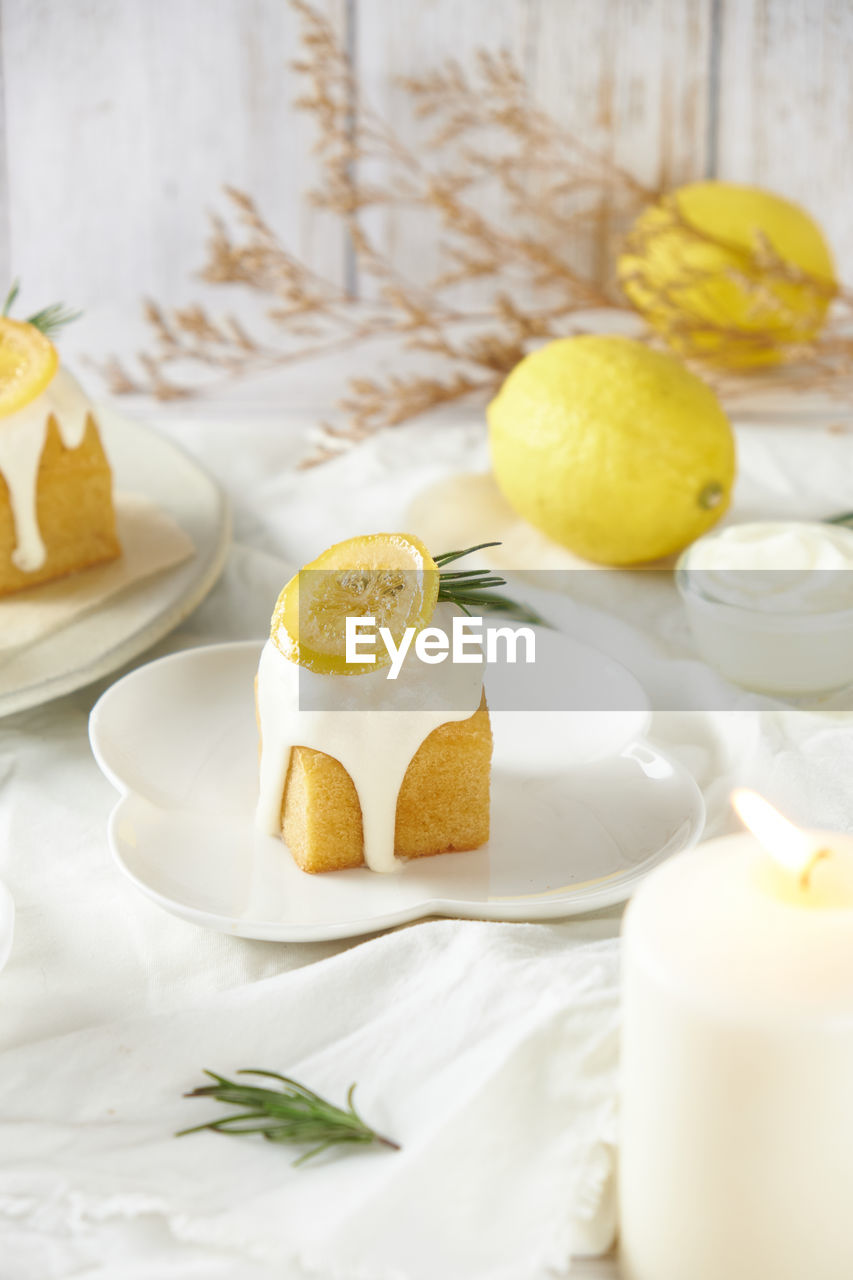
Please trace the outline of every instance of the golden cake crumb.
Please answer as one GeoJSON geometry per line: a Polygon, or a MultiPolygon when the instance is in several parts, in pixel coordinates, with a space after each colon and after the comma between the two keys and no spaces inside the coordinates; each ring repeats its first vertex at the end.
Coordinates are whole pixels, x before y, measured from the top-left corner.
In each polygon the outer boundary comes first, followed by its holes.
{"type": "MultiPolygon", "coordinates": [[[[466,720],[446,722],[428,735],[410,762],[398,796],[395,832],[395,855],[412,858],[478,848],[489,839],[490,789],[492,735],[485,693],[477,711],[466,720]]],[[[281,819],[282,836],[300,869],[311,874],[365,865],[361,809],[356,789],[346,769],[336,758],[311,748],[297,746],[292,749],[282,802],[281,819]]]]}
{"type": "Polygon", "coordinates": [[[17,543],[7,484],[0,473],[0,596],[31,587],[93,565],[114,559],[120,554],[113,503],[111,472],[94,418],[89,414],[82,443],[75,449],[65,449],[54,416],[50,417],[37,478],[37,514],[39,527],[47,552],[45,563],[37,570],[25,572],[17,568],[10,559],[17,543]]]}

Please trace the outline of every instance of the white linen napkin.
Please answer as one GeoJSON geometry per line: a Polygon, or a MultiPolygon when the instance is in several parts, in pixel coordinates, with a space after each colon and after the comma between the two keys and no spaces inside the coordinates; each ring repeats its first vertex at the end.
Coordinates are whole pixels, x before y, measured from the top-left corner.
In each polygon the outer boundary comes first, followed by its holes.
{"type": "MultiPolygon", "coordinates": [[[[417,924],[312,966],[211,997],[181,1012],[133,1018],[12,1049],[0,1058],[0,1212],[14,1229],[36,1228],[43,1239],[84,1232],[111,1219],[160,1218],[177,1240],[215,1246],[240,1259],[288,1268],[286,1275],[333,1277],[337,1280],[519,1280],[566,1269],[572,1252],[603,1251],[612,1239],[611,1145],[614,1135],[618,952],[615,940],[577,945],[564,926],[439,922],[417,924]],[[296,1148],[205,1132],[176,1140],[173,1131],[228,1112],[213,1099],[185,1100],[182,1093],[203,1082],[203,1066],[228,1076],[243,1066],[280,1069],[341,1104],[352,1081],[358,1081],[357,1104],[366,1121],[402,1143],[402,1152],[358,1148],[293,1169],[296,1148]]],[[[4,1280],[31,1276],[7,1257],[4,1280]]]]}

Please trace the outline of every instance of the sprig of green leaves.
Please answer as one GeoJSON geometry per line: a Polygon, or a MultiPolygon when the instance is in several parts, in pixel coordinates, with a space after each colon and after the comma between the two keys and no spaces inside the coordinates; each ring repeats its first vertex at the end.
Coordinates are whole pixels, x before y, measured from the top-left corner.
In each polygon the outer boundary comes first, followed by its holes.
{"type": "MultiPolygon", "coordinates": [[[[67,307],[62,303],[54,303],[45,307],[26,318],[26,322],[38,329],[47,337],[51,338],[83,314],[80,310],[75,311],[67,307]]],[[[2,310],[2,316],[8,316],[18,297],[20,290],[20,280],[15,280],[10,287],[5,299],[2,310]]]]}
{"type": "Polygon", "coordinates": [[[236,1074],[265,1077],[279,1082],[280,1088],[271,1089],[232,1081],[212,1071],[204,1071],[215,1083],[200,1086],[184,1096],[191,1098],[211,1097],[221,1102],[241,1107],[241,1111],[180,1131],[178,1137],[205,1130],[229,1134],[261,1134],[267,1141],[294,1144],[311,1144],[310,1148],[293,1163],[299,1165],[335,1145],[346,1144],[368,1145],[376,1143],[395,1150],[401,1149],[397,1143],[371,1129],[356,1111],[353,1100],[355,1084],[348,1091],[346,1109],[337,1107],[306,1087],[278,1073],[259,1069],[243,1069],[236,1074]]]}
{"type": "Polygon", "coordinates": [[[479,550],[500,545],[500,542],[488,542],[460,550],[450,551],[434,557],[435,563],[440,569],[438,600],[456,604],[466,615],[471,616],[471,608],[506,614],[524,622],[540,625],[548,625],[537,613],[506,596],[495,593],[494,588],[506,585],[506,579],[488,570],[477,570],[447,571],[446,566],[479,550]]]}

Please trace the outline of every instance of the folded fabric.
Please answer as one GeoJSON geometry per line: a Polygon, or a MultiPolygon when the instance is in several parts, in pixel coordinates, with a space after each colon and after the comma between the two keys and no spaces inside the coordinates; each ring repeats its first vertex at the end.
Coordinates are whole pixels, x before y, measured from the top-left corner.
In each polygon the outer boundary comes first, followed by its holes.
{"type": "MultiPolygon", "coordinates": [[[[285,1274],[371,1280],[533,1280],[547,1267],[565,1271],[572,1252],[606,1249],[613,1235],[611,1153],[614,1136],[618,949],[614,940],[576,945],[565,926],[429,922],[371,941],[319,964],[214,996],[182,1012],[134,1018],[13,1049],[0,1059],[0,1209],[11,1235],[65,1238],[116,1218],[160,1218],[176,1240],[216,1246],[237,1259],[289,1268],[285,1274]],[[212,1099],[186,1100],[180,1095],[201,1082],[204,1066],[228,1075],[245,1066],[284,1071],[337,1102],[357,1080],[357,1103],[366,1120],[401,1143],[403,1150],[354,1149],[293,1168],[298,1149],[205,1132],[176,1140],[173,1131],[227,1113],[212,1099]]],[[[5,1254],[3,1280],[31,1280],[25,1262],[5,1254]]]]}

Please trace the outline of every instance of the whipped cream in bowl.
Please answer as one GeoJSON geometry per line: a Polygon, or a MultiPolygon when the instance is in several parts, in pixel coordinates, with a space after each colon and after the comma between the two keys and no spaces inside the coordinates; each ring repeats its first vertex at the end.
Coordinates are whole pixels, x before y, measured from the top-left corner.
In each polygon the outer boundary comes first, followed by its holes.
{"type": "Polygon", "coordinates": [[[853,529],[827,523],[800,521],[769,521],[732,525],[702,537],[682,554],[676,567],[676,582],[685,604],[694,640],[701,657],[734,683],[765,693],[791,695],[831,692],[853,683],[853,529]]]}

